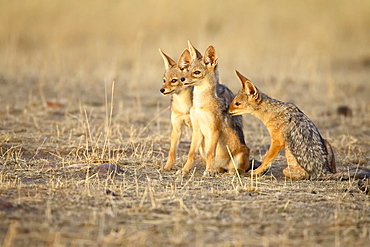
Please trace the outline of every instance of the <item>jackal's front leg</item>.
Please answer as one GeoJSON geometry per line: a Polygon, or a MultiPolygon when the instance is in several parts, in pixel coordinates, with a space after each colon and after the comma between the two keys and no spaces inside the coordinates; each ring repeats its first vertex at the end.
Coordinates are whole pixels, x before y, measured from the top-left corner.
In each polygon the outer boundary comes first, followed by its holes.
{"type": "Polygon", "coordinates": [[[176,150],[179,144],[182,132],[182,127],[178,125],[174,124],[173,125],[171,135],[171,144],[166,165],[161,169],[165,171],[170,171],[172,168],[175,161],[176,155],[176,150]]]}
{"type": "Polygon", "coordinates": [[[203,140],[203,136],[200,130],[201,129],[193,129],[191,145],[189,151],[187,160],[183,168],[182,167],[182,172],[183,174],[187,174],[191,168],[194,162],[196,153],[197,153],[201,144],[203,140]]]}
{"type": "Polygon", "coordinates": [[[278,141],[272,140],[269,150],[266,154],[263,160],[261,165],[256,169],[252,172],[257,175],[262,173],[268,169],[273,161],[276,157],[280,151],[284,146],[283,143],[282,143],[278,141]]]}
{"type": "Polygon", "coordinates": [[[204,176],[210,176],[214,175],[214,162],[216,153],[216,149],[218,144],[220,133],[220,132],[221,131],[217,130],[213,132],[211,136],[210,136],[205,140],[206,142],[206,147],[208,148],[206,151],[206,169],[204,172],[204,176]]]}

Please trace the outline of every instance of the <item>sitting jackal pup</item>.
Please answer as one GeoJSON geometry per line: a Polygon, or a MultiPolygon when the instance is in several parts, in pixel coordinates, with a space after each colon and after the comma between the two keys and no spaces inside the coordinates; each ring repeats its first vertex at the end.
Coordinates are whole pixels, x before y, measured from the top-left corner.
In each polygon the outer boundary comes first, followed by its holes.
{"type": "Polygon", "coordinates": [[[160,52],[163,58],[166,71],[163,78],[163,84],[160,92],[165,95],[171,95],[171,121],[172,127],[170,148],[166,165],[162,169],[166,171],[171,170],[175,161],[176,152],[182,133],[183,127],[186,126],[191,127],[190,110],[192,106],[193,92],[193,88],[184,86],[180,79],[187,71],[190,65],[190,54],[187,48],[180,56],[177,64],[168,56],[160,50],[160,52]]]}
{"type": "MultiPolygon", "coordinates": [[[[161,50],[159,50],[162,56],[166,70],[163,79],[163,84],[160,92],[165,95],[171,95],[171,125],[172,123],[171,141],[169,153],[166,165],[161,169],[165,171],[171,170],[175,161],[177,148],[182,134],[183,127],[186,126],[191,127],[190,110],[192,106],[193,94],[193,87],[184,86],[180,78],[184,76],[188,71],[191,62],[191,58],[189,50],[185,49],[179,58],[177,64],[161,50]]],[[[217,94],[227,107],[230,104],[235,96],[229,88],[222,84],[217,84],[217,94]]],[[[242,130],[242,125],[240,125],[240,137],[244,144],[244,136],[242,130]]],[[[235,116],[234,119],[240,119],[240,124],[242,120],[240,116],[235,116]]],[[[204,160],[204,155],[201,148],[201,155],[204,160]]]]}
{"type": "Polygon", "coordinates": [[[193,106],[190,111],[190,116],[193,128],[192,140],[187,161],[182,170],[183,175],[188,173],[194,162],[195,156],[202,142],[204,142],[204,149],[206,157],[206,169],[203,175],[211,175],[217,172],[228,170],[230,173],[235,172],[235,168],[242,173],[250,168],[249,161],[249,149],[244,143],[244,137],[241,126],[242,124],[241,119],[235,119],[227,112],[228,108],[225,104],[225,100],[220,98],[216,93],[218,84],[217,56],[213,46],[208,47],[203,57],[189,42],[189,46],[192,62],[188,72],[185,77],[181,78],[185,85],[190,86],[194,86],[193,97],[193,106]],[[231,158],[228,149],[231,153],[232,159],[231,158]],[[235,167],[232,161],[233,159],[235,163],[235,167]],[[237,133],[238,129],[241,133],[237,133]]]}
{"type": "Polygon", "coordinates": [[[254,171],[255,174],[263,173],[271,164],[278,154],[281,149],[285,148],[285,154],[288,166],[283,171],[284,175],[292,180],[313,179],[329,173],[336,173],[336,168],[334,155],[330,145],[320,134],[313,122],[301,111],[293,104],[282,102],[271,98],[261,92],[246,78],[237,71],[235,71],[242,84],[242,88],[228,108],[231,115],[251,114],[260,119],[268,129],[271,137],[271,145],[262,162],[261,166],[254,171]]]}

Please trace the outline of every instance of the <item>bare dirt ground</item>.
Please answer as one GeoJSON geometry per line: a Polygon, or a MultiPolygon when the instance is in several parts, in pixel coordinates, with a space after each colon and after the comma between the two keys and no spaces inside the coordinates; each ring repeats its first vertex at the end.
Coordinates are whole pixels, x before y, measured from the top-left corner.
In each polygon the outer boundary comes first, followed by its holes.
{"type": "MultiPolygon", "coordinates": [[[[256,180],[245,174],[240,177],[224,174],[211,178],[202,177],[203,165],[198,161],[190,175],[184,177],[175,174],[185,161],[190,142],[190,130],[183,136],[175,169],[167,174],[158,170],[165,163],[169,146],[170,123],[169,98],[159,94],[164,68],[158,50],[159,46],[175,60],[185,47],[189,38],[202,53],[208,44],[213,44],[218,52],[221,78],[235,93],[240,87],[234,68],[246,75],[265,93],[280,100],[293,102],[314,121],[322,134],[333,146],[339,171],[358,166],[370,168],[370,4],[366,1],[341,2],[327,1],[234,2],[218,4],[214,1],[145,1],[139,4],[128,1],[93,1],[85,2],[32,0],[24,3],[20,1],[0,1],[0,242],[4,246],[367,246],[370,241],[370,196],[359,190],[356,180],[338,181],[289,181],[280,174],[286,163],[282,152],[276,159],[269,173],[256,180]],[[109,174],[102,163],[115,164],[120,170],[109,174]],[[347,106],[352,114],[338,114],[339,106],[347,106]]],[[[250,116],[244,116],[244,133],[253,158],[261,160],[270,145],[268,132],[260,121],[250,116]]]]}

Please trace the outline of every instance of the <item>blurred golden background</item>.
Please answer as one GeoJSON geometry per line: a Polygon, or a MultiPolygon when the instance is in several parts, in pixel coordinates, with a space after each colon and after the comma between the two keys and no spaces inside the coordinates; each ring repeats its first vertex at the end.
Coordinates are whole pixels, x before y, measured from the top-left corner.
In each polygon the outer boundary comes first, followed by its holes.
{"type": "Polygon", "coordinates": [[[168,101],[163,98],[158,91],[160,87],[164,70],[162,60],[158,52],[159,47],[176,61],[189,39],[202,53],[210,43],[215,46],[218,53],[221,79],[235,92],[239,89],[239,83],[233,72],[237,69],[250,78],[264,92],[274,97],[301,105],[312,104],[311,108],[304,110],[313,112],[324,104],[329,108],[344,104],[360,108],[369,93],[370,43],[370,2],[361,0],[347,1],[327,0],[293,1],[289,0],[279,1],[172,1],[168,0],[144,1],[44,1],[40,0],[20,1],[1,1],[0,3],[0,80],[3,85],[0,101],[2,105],[23,107],[31,102],[54,100],[69,105],[78,102],[94,101],[92,105],[104,101],[104,84],[115,82],[116,103],[130,107],[129,98],[136,98],[135,104],[159,105],[167,106],[168,101]],[[8,95],[21,96],[15,101],[8,99],[8,95]]]}

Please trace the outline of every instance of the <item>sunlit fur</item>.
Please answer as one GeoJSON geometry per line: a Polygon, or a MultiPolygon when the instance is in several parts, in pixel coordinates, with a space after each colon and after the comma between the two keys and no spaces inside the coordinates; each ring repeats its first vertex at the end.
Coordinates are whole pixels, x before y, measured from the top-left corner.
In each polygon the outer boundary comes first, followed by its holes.
{"type": "Polygon", "coordinates": [[[319,177],[323,174],[336,172],[334,157],[332,150],[329,143],[323,139],[315,125],[305,114],[292,104],[279,101],[271,98],[261,92],[246,78],[237,71],[237,74],[242,83],[243,88],[234,99],[229,108],[230,114],[236,115],[249,113],[260,119],[265,125],[269,131],[271,136],[272,142],[269,150],[262,161],[262,165],[253,172],[256,174],[263,173],[271,164],[281,149],[284,148],[288,166],[284,171],[284,175],[292,179],[311,179],[319,177]]]}
{"type": "Polygon", "coordinates": [[[193,99],[193,106],[191,109],[190,114],[193,127],[192,143],[190,148],[187,161],[182,170],[183,173],[187,173],[191,169],[195,155],[201,143],[204,141],[205,145],[206,161],[206,168],[205,175],[209,175],[224,170],[231,172],[235,171],[234,165],[228,151],[229,148],[237,170],[241,173],[249,169],[249,150],[244,141],[244,136],[242,130],[242,118],[235,118],[228,114],[228,105],[226,100],[219,97],[217,88],[219,84],[217,68],[217,58],[215,50],[213,46],[209,46],[203,56],[189,43],[189,48],[192,58],[192,62],[188,72],[184,79],[184,85],[194,86],[193,99]]]}
{"type": "Polygon", "coordinates": [[[186,48],[179,58],[178,63],[176,63],[168,56],[160,50],[164,63],[166,71],[165,71],[163,79],[163,84],[160,92],[165,95],[171,95],[171,121],[172,127],[170,148],[166,165],[161,169],[168,171],[172,169],[176,158],[176,150],[179,144],[184,126],[191,127],[190,110],[192,106],[193,92],[193,88],[184,86],[180,79],[185,75],[190,64],[190,60],[187,60],[189,52],[186,48]]]}
{"type": "MultiPolygon", "coordinates": [[[[176,151],[181,138],[184,126],[191,127],[190,110],[193,104],[193,86],[184,86],[182,81],[180,79],[187,74],[190,63],[192,59],[189,50],[185,49],[179,58],[177,63],[162,51],[160,49],[160,53],[164,61],[165,71],[163,78],[163,84],[160,91],[163,95],[171,95],[171,123],[172,127],[171,136],[171,143],[166,165],[160,169],[167,172],[172,169],[176,159],[176,151]]],[[[234,97],[234,95],[228,87],[222,84],[217,84],[217,94],[224,108],[228,107],[234,97]]],[[[241,116],[234,116],[232,123],[235,129],[237,129],[240,140],[245,144],[242,128],[242,120],[241,116]]],[[[202,160],[205,160],[203,149],[203,143],[200,148],[200,152],[202,160]]]]}

